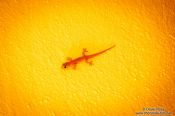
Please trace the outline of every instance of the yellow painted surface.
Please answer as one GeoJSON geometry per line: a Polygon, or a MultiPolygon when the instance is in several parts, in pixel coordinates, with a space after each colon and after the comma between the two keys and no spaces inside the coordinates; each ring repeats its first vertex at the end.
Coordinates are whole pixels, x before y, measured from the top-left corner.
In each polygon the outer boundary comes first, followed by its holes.
{"type": "Polygon", "coordinates": [[[118,0],[0,0],[0,116],[134,116],[145,107],[162,107],[167,111],[175,113],[175,27],[175,2],[172,0],[118,0]],[[87,48],[89,54],[98,52],[115,44],[115,48],[93,59],[92,67],[85,63],[78,64],[76,70],[70,69],[62,70],[61,65],[66,61],[66,57],[71,57],[75,58],[81,56],[82,48],[87,48]]]}

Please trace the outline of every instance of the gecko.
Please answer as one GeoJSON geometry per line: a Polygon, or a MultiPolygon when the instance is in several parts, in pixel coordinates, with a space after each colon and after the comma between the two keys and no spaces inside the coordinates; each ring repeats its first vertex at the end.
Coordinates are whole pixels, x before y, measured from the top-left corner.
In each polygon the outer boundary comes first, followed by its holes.
{"type": "Polygon", "coordinates": [[[73,66],[73,69],[76,69],[77,64],[83,61],[84,61],[90,65],[92,65],[92,61],[89,61],[89,59],[93,58],[111,49],[115,47],[115,45],[112,46],[104,50],[90,55],[86,55],[87,51],[88,52],[86,48],[83,48],[82,56],[81,56],[77,58],[73,59],[69,57],[67,59],[68,61],[62,64],[62,68],[66,69],[67,68],[71,66],[73,66]]]}

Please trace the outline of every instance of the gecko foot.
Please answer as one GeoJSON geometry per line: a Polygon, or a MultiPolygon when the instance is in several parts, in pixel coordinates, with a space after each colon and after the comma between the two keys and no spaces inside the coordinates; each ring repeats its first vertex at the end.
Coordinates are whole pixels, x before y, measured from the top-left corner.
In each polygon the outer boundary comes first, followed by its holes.
{"type": "Polygon", "coordinates": [[[88,52],[86,48],[83,48],[83,50],[82,55],[85,56],[86,54],[84,53],[88,52]]]}
{"type": "Polygon", "coordinates": [[[90,64],[88,65],[93,65],[93,62],[91,61],[86,60],[86,63],[90,64]]]}

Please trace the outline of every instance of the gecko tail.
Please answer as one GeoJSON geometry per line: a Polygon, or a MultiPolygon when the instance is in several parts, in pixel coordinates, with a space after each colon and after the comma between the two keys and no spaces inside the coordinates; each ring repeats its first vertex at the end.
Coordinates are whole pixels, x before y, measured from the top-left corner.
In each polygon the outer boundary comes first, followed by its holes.
{"type": "Polygon", "coordinates": [[[115,47],[116,45],[114,43],[114,45],[110,47],[110,49],[115,47]]]}
{"type": "Polygon", "coordinates": [[[114,43],[114,45],[110,47],[103,51],[105,51],[109,50],[115,47],[116,45],[114,43]]]}
{"type": "Polygon", "coordinates": [[[115,47],[116,45],[114,43],[114,45],[96,54],[100,54],[105,52],[115,47]]]}

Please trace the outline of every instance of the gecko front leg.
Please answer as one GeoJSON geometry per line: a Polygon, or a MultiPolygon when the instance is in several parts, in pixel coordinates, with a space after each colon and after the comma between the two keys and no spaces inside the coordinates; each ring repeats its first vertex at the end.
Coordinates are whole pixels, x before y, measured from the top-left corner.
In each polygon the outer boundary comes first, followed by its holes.
{"type": "Polygon", "coordinates": [[[74,71],[75,70],[77,65],[77,63],[74,63],[73,66],[74,71]]]}
{"type": "Polygon", "coordinates": [[[67,61],[72,61],[72,58],[71,57],[67,57],[67,61]]]}

